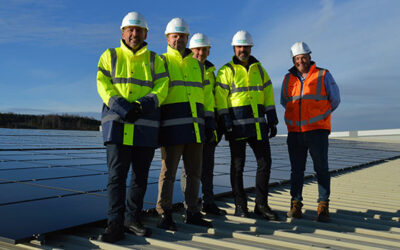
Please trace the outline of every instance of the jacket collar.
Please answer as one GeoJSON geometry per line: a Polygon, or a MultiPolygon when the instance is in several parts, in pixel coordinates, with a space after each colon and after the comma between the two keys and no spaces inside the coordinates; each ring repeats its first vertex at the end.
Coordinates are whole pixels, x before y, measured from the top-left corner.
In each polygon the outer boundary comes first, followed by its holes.
{"type": "Polygon", "coordinates": [[[207,70],[212,67],[214,67],[214,63],[213,65],[210,61],[206,60],[204,64],[204,65],[206,69],[207,70]]]}
{"type": "Polygon", "coordinates": [[[180,52],[177,50],[173,48],[168,45],[167,48],[167,54],[174,55],[172,56],[178,57],[183,59],[184,58],[189,57],[187,56],[192,56],[192,51],[190,49],[186,48],[185,49],[183,57],[180,52]]]}
{"type": "MultiPolygon", "coordinates": [[[[250,66],[252,64],[259,62],[254,56],[250,55],[249,60],[249,61],[248,65],[250,66]]],[[[241,64],[241,61],[236,57],[238,56],[234,55],[232,60],[234,64],[241,64]]]]}
{"type": "Polygon", "coordinates": [[[122,50],[133,54],[134,55],[138,55],[142,54],[146,51],[147,47],[147,43],[145,42],[144,41],[136,52],[135,54],[134,52],[131,48],[126,45],[123,39],[121,39],[121,42],[120,40],[122,50]]]}

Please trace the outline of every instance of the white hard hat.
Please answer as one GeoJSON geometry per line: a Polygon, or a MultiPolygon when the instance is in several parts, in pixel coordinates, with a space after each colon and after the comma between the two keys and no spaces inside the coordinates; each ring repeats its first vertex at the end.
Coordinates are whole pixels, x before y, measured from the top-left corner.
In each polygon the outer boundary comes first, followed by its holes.
{"type": "Polygon", "coordinates": [[[311,51],[306,43],[302,42],[297,42],[291,46],[291,52],[292,58],[298,55],[303,54],[310,54],[311,52],[311,51]]]}
{"type": "Polygon", "coordinates": [[[144,17],[140,13],[136,12],[130,12],[123,18],[122,22],[121,27],[120,26],[122,32],[124,27],[132,26],[136,26],[144,28],[148,30],[147,22],[146,21],[144,17]]]}
{"type": "Polygon", "coordinates": [[[210,41],[207,36],[202,33],[195,33],[190,40],[189,47],[190,49],[194,48],[203,47],[211,47],[211,45],[210,41]]]}
{"type": "Polygon", "coordinates": [[[233,37],[232,42],[232,46],[252,46],[254,45],[252,37],[250,33],[244,30],[239,30],[233,37]]]}
{"type": "Polygon", "coordinates": [[[165,34],[166,35],[167,35],[171,33],[181,33],[188,34],[189,36],[190,32],[189,27],[185,20],[181,18],[174,18],[170,20],[166,27],[165,34]]]}

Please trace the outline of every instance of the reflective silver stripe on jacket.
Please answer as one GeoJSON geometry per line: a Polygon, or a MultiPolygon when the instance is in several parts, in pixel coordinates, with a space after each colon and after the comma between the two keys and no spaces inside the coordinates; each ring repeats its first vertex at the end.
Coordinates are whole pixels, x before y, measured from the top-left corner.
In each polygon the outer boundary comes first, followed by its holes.
{"type": "Polygon", "coordinates": [[[164,77],[168,77],[168,73],[166,72],[161,73],[155,74],[154,81],[158,80],[159,79],[164,77]]]}
{"type": "Polygon", "coordinates": [[[169,87],[180,86],[192,87],[196,87],[203,88],[203,84],[199,82],[193,82],[178,80],[174,80],[176,81],[170,81],[169,83],[169,87]]]}
{"type": "Polygon", "coordinates": [[[307,125],[307,120],[303,120],[301,121],[295,121],[295,125],[298,126],[303,126],[307,125]]]}
{"type": "Polygon", "coordinates": [[[229,90],[229,88],[230,90],[229,85],[218,82],[216,82],[216,85],[224,89],[229,90]]]}
{"type": "Polygon", "coordinates": [[[305,100],[328,100],[328,97],[327,96],[309,95],[304,95],[303,97],[299,96],[295,96],[288,98],[288,101],[294,101],[302,99],[305,100]]]}
{"type": "MultiPolygon", "coordinates": [[[[322,120],[326,118],[331,114],[331,110],[329,108],[329,110],[324,113],[325,114],[319,115],[309,119],[308,121],[306,120],[300,121],[302,122],[296,121],[295,120],[295,125],[298,126],[305,126],[305,125],[314,123],[322,120]]],[[[285,117],[285,122],[290,125],[293,126],[293,121],[285,117]]]]}
{"type": "Polygon", "coordinates": [[[169,74],[168,65],[166,61],[166,57],[163,55],[160,56],[164,62],[164,66],[166,71],[167,76],[169,77],[169,74]]]}
{"type": "Polygon", "coordinates": [[[264,110],[267,111],[274,110],[275,109],[275,105],[272,105],[264,107],[264,110]]]}
{"type": "Polygon", "coordinates": [[[141,86],[143,86],[151,88],[155,87],[152,81],[146,81],[133,78],[114,78],[112,79],[114,84],[117,83],[125,83],[123,84],[130,83],[135,84],[141,86]]]}
{"type": "Polygon", "coordinates": [[[152,78],[153,83],[155,80],[155,72],[154,68],[156,67],[154,67],[155,61],[155,52],[151,51],[150,52],[150,66],[152,78]]]}
{"type": "Polygon", "coordinates": [[[266,119],[263,117],[259,117],[261,118],[255,118],[239,119],[233,120],[233,124],[237,126],[240,125],[253,124],[258,122],[259,123],[266,123],[266,119]]]}
{"type": "Polygon", "coordinates": [[[154,102],[155,106],[155,108],[157,108],[159,104],[158,98],[156,94],[152,93],[149,93],[149,94],[145,96],[152,98],[154,102]]]}
{"type": "Polygon", "coordinates": [[[180,125],[191,124],[195,123],[202,124],[204,125],[205,123],[203,118],[189,117],[185,118],[179,118],[164,120],[161,122],[161,126],[163,127],[170,126],[175,126],[180,125]]]}
{"type": "MultiPolygon", "coordinates": [[[[160,123],[161,122],[152,120],[144,119],[139,119],[134,123],[133,124],[141,126],[152,127],[156,128],[160,127],[160,123]]],[[[103,124],[110,121],[114,121],[122,123],[127,123],[132,124],[128,122],[121,119],[119,115],[115,114],[109,114],[101,119],[101,123],[103,124]]]]}
{"type": "Polygon", "coordinates": [[[288,119],[287,117],[284,117],[286,124],[290,124],[288,125],[293,126],[293,121],[288,119]]]}
{"type": "Polygon", "coordinates": [[[155,52],[151,51],[150,52],[150,68],[152,77],[152,81],[142,80],[134,78],[131,78],[115,77],[116,72],[117,56],[116,49],[114,48],[110,48],[111,60],[111,72],[112,82],[113,84],[118,83],[124,83],[122,84],[130,83],[151,88],[155,87],[154,86],[154,82],[156,79],[156,77],[160,75],[163,76],[164,72],[156,75],[155,72],[154,66],[155,60],[155,52]]]}
{"type": "Polygon", "coordinates": [[[263,84],[264,82],[264,73],[260,64],[257,64],[260,74],[262,81],[263,84]]]}
{"type": "Polygon", "coordinates": [[[98,71],[101,71],[105,76],[110,77],[111,77],[111,73],[107,70],[103,69],[99,67],[98,66],[98,71]]]}
{"type": "Polygon", "coordinates": [[[116,69],[117,57],[115,48],[110,48],[112,49],[108,49],[110,50],[111,58],[111,69],[112,77],[114,80],[115,76],[116,69]]]}
{"type": "Polygon", "coordinates": [[[314,117],[309,120],[309,124],[311,124],[317,122],[326,118],[331,114],[331,109],[327,110],[324,114],[320,115],[314,117]]]}
{"type": "Polygon", "coordinates": [[[122,98],[117,95],[114,96],[110,97],[108,104],[108,106],[111,110],[112,109],[113,105],[117,99],[122,98]]]}
{"type": "MultiPolygon", "coordinates": [[[[231,85],[230,93],[244,92],[251,91],[262,91],[268,86],[272,84],[273,83],[269,80],[268,82],[264,83],[264,73],[260,64],[257,64],[257,66],[259,70],[262,81],[262,82],[261,86],[257,86],[241,87],[236,87],[234,79],[231,85]]],[[[229,63],[228,63],[224,65],[227,66],[232,70],[233,74],[233,80],[235,77],[235,72],[233,66],[229,63]]]]}
{"type": "Polygon", "coordinates": [[[160,126],[160,121],[157,121],[145,119],[138,119],[134,124],[136,125],[150,127],[159,128],[160,126]]]}
{"type": "Polygon", "coordinates": [[[211,111],[205,111],[205,117],[215,117],[215,113],[211,111]]]}
{"type": "Polygon", "coordinates": [[[222,109],[218,111],[218,115],[220,115],[229,114],[229,110],[227,109],[222,109]]]}

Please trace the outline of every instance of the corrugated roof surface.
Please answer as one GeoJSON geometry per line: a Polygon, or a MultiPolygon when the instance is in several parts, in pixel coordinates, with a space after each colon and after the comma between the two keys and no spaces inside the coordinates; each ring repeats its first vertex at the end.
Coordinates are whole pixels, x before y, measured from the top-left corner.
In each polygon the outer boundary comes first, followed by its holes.
{"type": "MultiPolygon", "coordinates": [[[[223,217],[205,216],[213,222],[214,228],[209,229],[183,224],[180,210],[174,214],[178,227],[178,232],[160,230],[156,226],[158,218],[154,216],[148,216],[144,218],[144,224],[153,230],[153,236],[145,238],[126,234],[126,239],[115,244],[109,244],[90,239],[102,233],[104,229],[100,226],[87,226],[51,235],[41,242],[37,241],[11,246],[16,248],[49,249],[55,248],[76,249],[98,248],[109,249],[265,249],[305,249],[314,248],[349,249],[400,249],[400,159],[395,159],[375,165],[339,172],[332,176],[332,190],[330,206],[331,223],[321,223],[315,221],[317,204],[317,185],[315,180],[311,179],[305,182],[303,207],[304,219],[292,219],[286,218],[290,199],[289,188],[287,184],[271,188],[269,202],[270,206],[279,213],[282,218],[282,222],[269,222],[258,217],[244,218],[233,216],[234,210],[234,204],[233,199],[226,197],[220,197],[217,204],[226,209],[229,215],[223,217]]],[[[255,194],[249,191],[249,210],[253,211],[255,194]]],[[[12,247],[4,243],[3,247],[12,247]]]]}

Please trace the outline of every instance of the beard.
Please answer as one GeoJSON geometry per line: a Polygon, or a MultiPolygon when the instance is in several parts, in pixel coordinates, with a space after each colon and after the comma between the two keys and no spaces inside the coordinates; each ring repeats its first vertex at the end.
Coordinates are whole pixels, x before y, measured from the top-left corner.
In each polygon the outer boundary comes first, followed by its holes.
{"type": "Polygon", "coordinates": [[[249,54],[244,52],[245,53],[240,53],[238,56],[239,60],[243,61],[247,61],[249,58],[249,54]]]}

